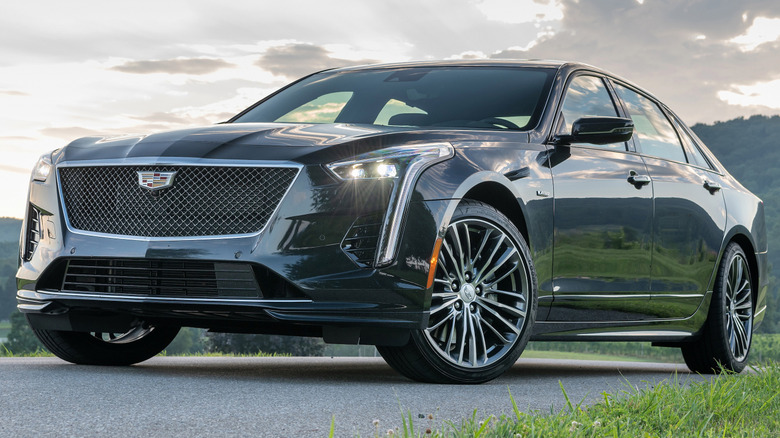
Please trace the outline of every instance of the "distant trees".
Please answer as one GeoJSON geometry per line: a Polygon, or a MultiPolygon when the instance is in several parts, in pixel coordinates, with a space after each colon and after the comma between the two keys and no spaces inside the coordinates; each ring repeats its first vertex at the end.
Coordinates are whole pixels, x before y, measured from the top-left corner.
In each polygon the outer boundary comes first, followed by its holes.
{"type": "Polygon", "coordinates": [[[7,341],[3,345],[8,352],[16,355],[33,353],[45,349],[39,341],[28,324],[24,315],[16,310],[11,313],[10,317],[11,327],[7,337],[7,341]]]}
{"type": "Polygon", "coordinates": [[[288,354],[294,356],[322,356],[325,346],[324,342],[320,339],[314,338],[274,335],[233,334],[225,333],[208,333],[206,341],[207,352],[215,352],[252,355],[261,352],[269,354],[288,354]]]}
{"type": "Polygon", "coordinates": [[[12,242],[4,242],[0,241],[0,320],[8,320],[12,311],[16,308],[16,286],[15,275],[17,270],[18,250],[18,244],[16,241],[12,242]]]}
{"type": "Polygon", "coordinates": [[[205,351],[204,338],[204,330],[190,327],[182,327],[177,336],[165,350],[167,355],[186,355],[203,353],[205,351]]]}

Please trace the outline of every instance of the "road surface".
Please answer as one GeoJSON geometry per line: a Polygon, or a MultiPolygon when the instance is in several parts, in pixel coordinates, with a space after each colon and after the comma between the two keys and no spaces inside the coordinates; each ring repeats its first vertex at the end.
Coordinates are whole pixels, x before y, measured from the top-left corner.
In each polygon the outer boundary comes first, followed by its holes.
{"type": "Polygon", "coordinates": [[[572,401],[599,402],[602,392],[616,393],[633,385],[644,387],[678,375],[681,381],[701,378],[690,374],[685,365],[617,362],[521,359],[502,377],[482,385],[432,385],[413,382],[398,375],[379,358],[283,358],[157,357],[136,366],[120,368],[70,365],[56,358],[0,358],[0,436],[29,437],[61,436],[182,437],[208,436],[323,437],[328,435],[331,418],[335,418],[336,436],[374,436],[376,429],[372,422],[379,419],[379,436],[385,436],[387,430],[402,426],[401,414],[412,413],[415,428],[440,427],[448,420],[458,424],[477,410],[477,418],[512,413],[509,389],[522,411],[546,411],[563,408],[565,402],[559,386],[560,380],[572,401]]]}

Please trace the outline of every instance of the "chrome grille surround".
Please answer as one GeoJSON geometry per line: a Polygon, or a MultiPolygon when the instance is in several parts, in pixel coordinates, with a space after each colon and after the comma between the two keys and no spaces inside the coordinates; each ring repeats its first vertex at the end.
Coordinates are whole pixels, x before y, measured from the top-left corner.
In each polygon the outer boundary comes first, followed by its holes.
{"type": "Polygon", "coordinates": [[[58,183],[63,212],[69,230],[76,233],[129,239],[156,240],[244,237],[260,234],[276,211],[300,172],[302,164],[287,162],[245,162],[226,164],[224,160],[198,160],[152,164],[137,160],[125,160],[118,162],[95,162],[63,163],[57,165],[58,183]],[[137,171],[178,171],[176,183],[171,188],[152,192],[138,185],[137,171]]]}

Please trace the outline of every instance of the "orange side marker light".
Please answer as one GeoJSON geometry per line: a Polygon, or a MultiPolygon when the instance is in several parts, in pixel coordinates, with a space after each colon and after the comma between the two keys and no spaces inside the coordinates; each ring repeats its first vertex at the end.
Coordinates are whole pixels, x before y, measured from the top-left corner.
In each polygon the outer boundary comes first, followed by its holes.
{"type": "Polygon", "coordinates": [[[442,238],[438,238],[435,243],[433,252],[432,256],[430,260],[430,265],[427,283],[427,287],[429,290],[432,286],[434,281],[436,269],[438,261],[438,258],[442,242],[442,238]]]}

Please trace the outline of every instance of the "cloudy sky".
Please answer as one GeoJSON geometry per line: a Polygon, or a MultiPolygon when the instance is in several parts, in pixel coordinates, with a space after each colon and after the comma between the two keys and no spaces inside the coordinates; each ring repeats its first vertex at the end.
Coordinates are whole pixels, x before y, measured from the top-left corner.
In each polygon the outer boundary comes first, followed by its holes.
{"type": "Polygon", "coordinates": [[[153,132],[221,121],[297,77],[319,69],[353,64],[434,59],[483,58],[539,58],[583,61],[619,74],[656,94],[689,123],[710,122],[755,114],[780,114],[780,2],[774,0],[415,0],[339,1],[308,0],[219,2],[200,0],[135,1],[32,0],[4,3],[0,17],[0,182],[0,216],[22,217],[29,171],[38,156],[83,135],[153,132]]]}

